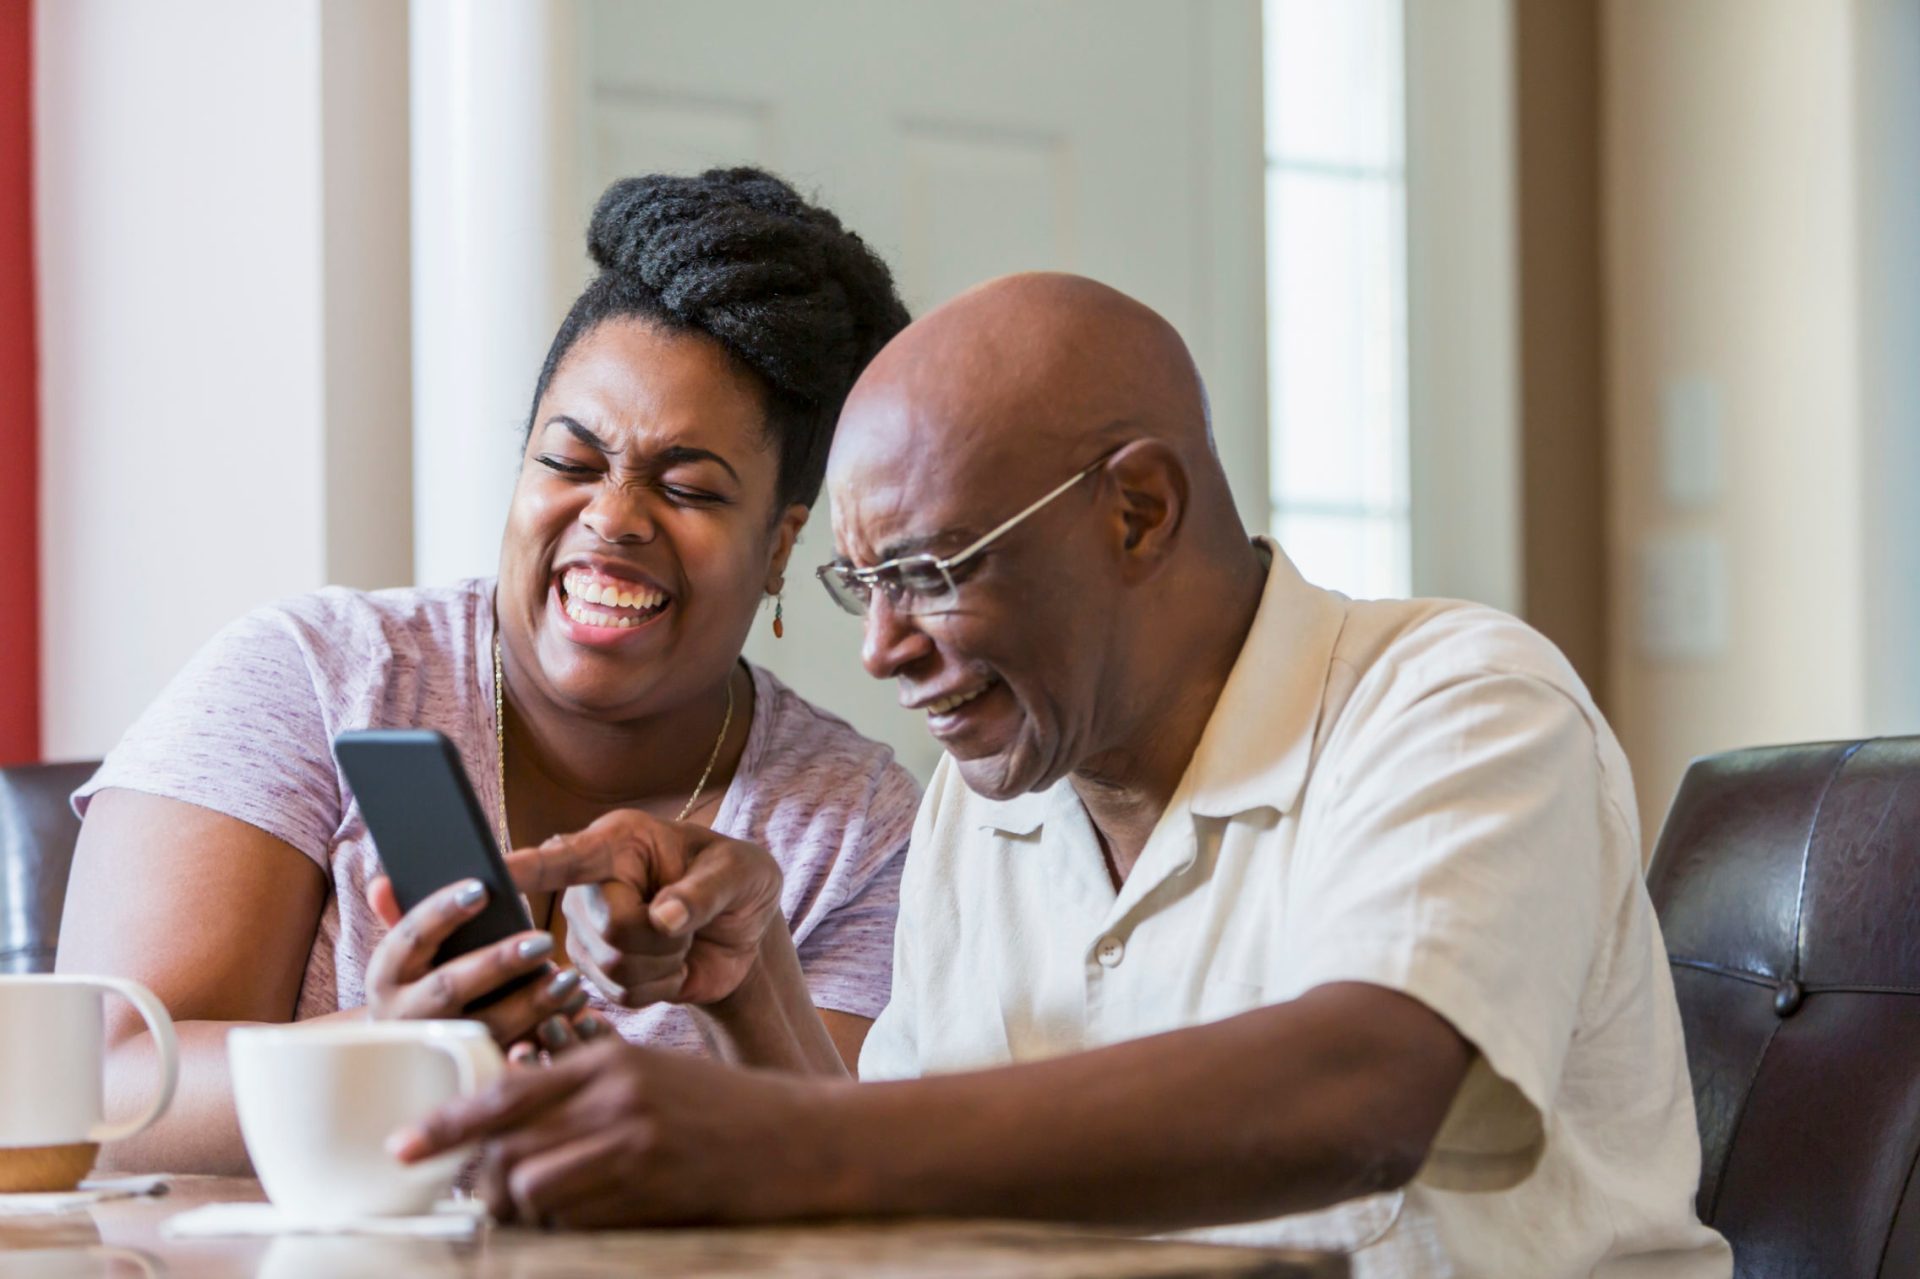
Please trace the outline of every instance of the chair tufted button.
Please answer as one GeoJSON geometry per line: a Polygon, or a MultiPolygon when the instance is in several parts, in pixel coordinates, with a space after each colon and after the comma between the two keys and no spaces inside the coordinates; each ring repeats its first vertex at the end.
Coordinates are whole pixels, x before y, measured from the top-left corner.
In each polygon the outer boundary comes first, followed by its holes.
{"type": "Polygon", "coordinates": [[[1800,1007],[1804,997],[1804,990],[1798,982],[1792,979],[1787,979],[1778,986],[1775,993],[1773,1003],[1776,1014],[1782,1018],[1790,1016],[1800,1007]]]}

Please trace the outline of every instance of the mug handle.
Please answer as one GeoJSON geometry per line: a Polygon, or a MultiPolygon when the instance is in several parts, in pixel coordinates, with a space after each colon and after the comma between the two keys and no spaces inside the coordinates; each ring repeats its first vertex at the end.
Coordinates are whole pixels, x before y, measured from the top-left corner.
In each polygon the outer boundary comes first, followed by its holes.
{"type": "Polygon", "coordinates": [[[491,1037],[475,1037],[469,1038],[435,1038],[429,1044],[450,1058],[454,1066],[460,1095],[471,1095],[495,1083],[504,1072],[504,1057],[491,1037]]]}
{"type": "Polygon", "coordinates": [[[152,992],[138,983],[120,978],[88,976],[77,980],[123,997],[133,1004],[146,1023],[161,1056],[161,1083],[157,1096],[146,1112],[133,1121],[117,1125],[101,1124],[89,1133],[88,1140],[104,1143],[125,1139],[144,1129],[160,1117],[170,1103],[176,1090],[178,1075],[178,1045],[173,1023],[164,1006],[152,992]]]}

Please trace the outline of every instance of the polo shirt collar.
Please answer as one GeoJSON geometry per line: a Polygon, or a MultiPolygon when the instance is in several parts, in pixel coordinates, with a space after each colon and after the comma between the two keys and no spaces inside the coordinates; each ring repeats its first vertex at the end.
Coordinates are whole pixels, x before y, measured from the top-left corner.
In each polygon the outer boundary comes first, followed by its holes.
{"type": "Polygon", "coordinates": [[[976,796],[974,801],[979,811],[978,826],[988,828],[1009,836],[1029,836],[1040,830],[1048,818],[1055,793],[1064,789],[1071,793],[1070,784],[1064,779],[1046,791],[1030,792],[1005,800],[991,800],[976,796]]]}
{"type": "Polygon", "coordinates": [[[1271,564],[1255,619],[1196,749],[1182,787],[1188,791],[1188,807],[1197,815],[1224,818],[1264,807],[1287,813],[1296,803],[1307,776],[1334,649],[1345,620],[1345,597],[1309,584],[1275,543],[1265,537],[1256,539],[1271,555],[1271,564]]]}
{"type": "MultiPolygon", "coordinates": [[[[1201,738],[1180,789],[1187,792],[1187,806],[1198,815],[1225,818],[1263,807],[1290,812],[1305,782],[1333,651],[1345,617],[1344,597],[1309,584],[1275,543],[1263,536],[1254,540],[1270,555],[1270,568],[1253,624],[1201,738]]],[[[977,798],[980,826],[1012,836],[1030,836],[1059,814],[1057,805],[1080,805],[1068,779],[1046,790],[995,801],[977,798]]]]}

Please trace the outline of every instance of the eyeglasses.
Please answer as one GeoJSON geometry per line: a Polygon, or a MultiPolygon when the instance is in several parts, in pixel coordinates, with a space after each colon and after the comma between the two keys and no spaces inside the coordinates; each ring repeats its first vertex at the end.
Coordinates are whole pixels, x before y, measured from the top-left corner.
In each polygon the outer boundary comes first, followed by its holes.
{"type": "Polygon", "coordinates": [[[951,610],[958,594],[954,573],[997,540],[1091,474],[1125,446],[1121,445],[1102,453],[1093,462],[956,554],[945,558],[926,553],[900,557],[867,568],[835,562],[821,566],[815,572],[836,604],[850,615],[866,616],[876,587],[884,594],[892,610],[908,616],[922,616],[951,610]]]}

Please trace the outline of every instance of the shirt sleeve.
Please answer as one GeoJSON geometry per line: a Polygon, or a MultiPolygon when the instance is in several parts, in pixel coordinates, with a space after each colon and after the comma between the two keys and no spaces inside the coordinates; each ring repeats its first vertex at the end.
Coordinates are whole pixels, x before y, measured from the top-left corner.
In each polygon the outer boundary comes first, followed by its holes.
{"type": "Polygon", "coordinates": [[[131,727],[91,779],[73,797],[74,809],[83,819],[93,796],[108,788],[128,789],[192,804],[241,820],[294,847],[325,870],[344,806],[307,645],[292,620],[274,609],[255,612],[226,627],[204,646],[131,727]]]}
{"type": "Polygon", "coordinates": [[[1497,1189],[1517,1183],[1537,1165],[1589,975],[1602,941],[1611,848],[1595,731],[1577,703],[1545,681],[1527,674],[1479,674],[1428,691],[1361,734],[1336,765],[1335,800],[1310,840],[1303,828],[1301,845],[1317,851],[1294,868],[1295,952],[1303,988],[1340,981],[1366,982],[1409,994],[1446,1020],[1478,1050],[1476,1060],[1437,1137],[1421,1179],[1446,1189],[1497,1189]]]}
{"type": "Polygon", "coordinates": [[[846,899],[826,913],[799,944],[798,952],[815,1007],[874,1019],[887,1002],[902,872],[918,794],[911,776],[890,761],[880,776],[861,820],[848,832],[849,840],[839,855],[858,869],[846,899]]]}

